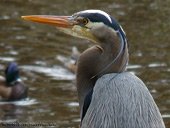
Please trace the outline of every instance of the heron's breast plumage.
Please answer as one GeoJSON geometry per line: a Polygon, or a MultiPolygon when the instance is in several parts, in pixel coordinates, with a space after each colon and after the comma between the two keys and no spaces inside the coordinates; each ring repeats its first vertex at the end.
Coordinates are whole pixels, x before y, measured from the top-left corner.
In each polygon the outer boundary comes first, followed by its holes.
{"type": "Polygon", "coordinates": [[[132,74],[127,72],[126,72],[118,74],[113,80],[112,78],[117,74],[111,73],[113,74],[107,74],[98,79],[94,87],[94,91],[92,97],[92,101],[82,122],[82,128],[137,128],[163,128],[165,127],[160,113],[149,91],[145,85],[139,78],[132,74]]]}

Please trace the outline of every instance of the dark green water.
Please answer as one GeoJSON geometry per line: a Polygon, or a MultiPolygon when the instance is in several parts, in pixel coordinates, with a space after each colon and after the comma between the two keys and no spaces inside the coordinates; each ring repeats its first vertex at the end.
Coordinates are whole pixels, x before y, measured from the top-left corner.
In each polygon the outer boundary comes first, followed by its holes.
{"type": "Polygon", "coordinates": [[[110,0],[66,0],[68,1],[59,0],[0,0],[0,72],[3,76],[4,69],[10,61],[14,61],[18,63],[20,69],[21,77],[25,83],[29,86],[29,97],[27,101],[15,103],[0,104],[0,123],[14,122],[17,121],[21,123],[48,123],[50,122],[55,123],[55,127],[66,128],[78,128],[79,124],[79,114],[76,89],[75,84],[75,76],[62,66],[62,63],[56,59],[56,56],[61,55],[59,56],[70,57],[72,46],[76,46],[81,52],[93,44],[89,41],[75,38],[64,34],[58,31],[54,27],[30,22],[20,18],[23,15],[37,15],[42,14],[65,15],[70,15],[78,11],[89,9],[99,9],[107,12],[119,22],[126,32],[130,43],[130,60],[128,70],[134,73],[143,80],[152,94],[161,112],[167,128],[170,128],[170,49],[170,1],[166,0],[162,1],[158,0],[150,1],[152,0],[132,0],[128,1],[124,0],[115,0],[114,2],[110,0]]]}

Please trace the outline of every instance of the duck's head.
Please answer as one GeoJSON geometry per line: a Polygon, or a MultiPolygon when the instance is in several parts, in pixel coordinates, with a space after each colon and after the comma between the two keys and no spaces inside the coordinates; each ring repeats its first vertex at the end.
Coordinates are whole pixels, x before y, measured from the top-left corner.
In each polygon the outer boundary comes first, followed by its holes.
{"type": "Polygon", "coordinates": [[[10,87],[14,85],[13,83],[20,80],[18,67],[16,63],[12,62],[11,62],[8,66],[5,71],[6,77],[7,86],[10,87]]]}

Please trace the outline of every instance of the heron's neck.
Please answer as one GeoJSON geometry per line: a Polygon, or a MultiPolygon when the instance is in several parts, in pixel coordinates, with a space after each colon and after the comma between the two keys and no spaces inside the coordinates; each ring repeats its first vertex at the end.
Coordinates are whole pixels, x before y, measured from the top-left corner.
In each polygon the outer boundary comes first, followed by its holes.
{"type": "Polygon", "coordinates": [[[92,31],[94,36],[95,36],[96,40],[100,47],[102,52],[100,56],[101,60],[99,66],[100,64],[101,69],[102,70],[97,72],[100,72],[96,75],[98,76],[101,76],[107,73],[118,73],[124,71],[124,68],[122,67],[126,67],[126,64],[125,64],[128,59],[128,50],[127,45],[122,42],[121,41],[120,36],[118,32],[111,28],[106,26],[103,26],[101,27],[92,31]],[[124,46],[124,50],[123,48],[124,46]]]}
{"type": "Polygon", "coordinates": [[[109,73],[118,73],[121,69],[125,63],[125,61],[128,56],[128,51],[126,47],[124,56],[121,52],[121,54],[120,57],[108,68],[98,75],[96,77],[92,78],[94,76],[104,69],[108,64],[113,61],[118,54],[121,48],[121,41],[117,33],[110,28],[106,27],[105,27],[101,29],[103,30],[97,30],[91,31],[95,34],[94,35],[96,38],[99,45],[92,47],[83,52],[79,58],[77,64],[77,70],[76,74],[77,78],[77,86],[79,101],[80,105],[80,109],[82,109],[83,104],[85,97],[87,94],[95,85],[96,80],[103,75],[109,73]],[[101,34],[104,33],[106,34],[101,34]]]}

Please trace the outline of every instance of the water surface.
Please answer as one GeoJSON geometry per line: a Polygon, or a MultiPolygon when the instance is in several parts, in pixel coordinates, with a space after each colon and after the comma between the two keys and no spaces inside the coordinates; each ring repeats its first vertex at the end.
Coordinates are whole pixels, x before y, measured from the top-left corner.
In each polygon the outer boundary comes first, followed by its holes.
{"type": "Polygon", "coordinates": [[[130,60],[128,70],[134,73],[143,80],[152,94],[160,110],[167,127],[170,127],[170,51],[170,39],[169,35],[170,31],[170,2],[167,0],[162,1],[156,0],[154,2],[150,0],[132,0],[128,1],[124,0],[115,0],[114,2],[110,0],[70,0],[66,1],[60,0],[23,0],[0,0],[0,73],[4,75],[4,69],[8,64],[10,62],[14,61],[18,63],[22,79],[29,87],[29,97],[24,101],[13,103],[0,103],[0,123],[12,122],[16,121],[26,123],[37,123],[41,122],[48,123],[55,123],[55,127],[66,128],[78,128],[80,122],[76,88],[75,85],[75,75],[65,69],[60,61],[56,59],[56,56],[61,55],[59,56],[70,57],[72,46],[75,46],[82,52],[89,47],[93,45],[93,43],[89,41],[68,36],[58,31],[53,27],[27,21],[20,18],[23,15],[37,15],[41,14],[64,15],[70,15],[75,12],[87,9],[99,9],[107,12],[119,22],[127,33],[130,45],[130,60]]]}

